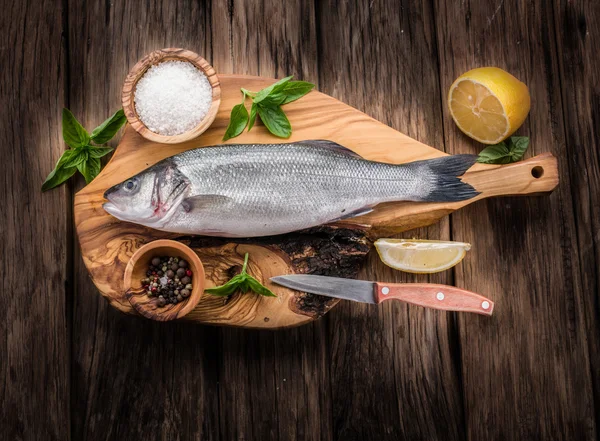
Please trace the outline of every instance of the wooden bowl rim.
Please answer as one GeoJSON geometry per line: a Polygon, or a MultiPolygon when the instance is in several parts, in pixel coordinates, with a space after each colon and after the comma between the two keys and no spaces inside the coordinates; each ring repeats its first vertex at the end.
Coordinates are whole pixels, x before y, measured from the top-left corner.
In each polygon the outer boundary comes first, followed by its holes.
{"type": "Polygon", "coordinates": [[[215,70],[203,57],[192,51],[181,48],[163,48],[149,53],[136,63],[125,79],[122,90],[122,106],[129,124],[141,135],[150,141],[167,144],[175,144],[191,140],[199,136],[210,127],[217,115],[221,99],[221,92],[220,83],[215,70]],[[194,129],[178,135],[167,136],[153,132],[142,122],[137,113],[134,100],[135,90],[138,81],[150,67],[169,60],[175,60],[188,61],[204,73],[212,87],[212,103],[206,115],[194,129]]]}
{"type": "Polygon", "coordinates": [[[205,272],[202,262],[196,253],[188,246],[178,241],[166,239],[160,239],[145,244],[135,251],[129,260],[124,273],[124,286],[125,296],[136,311],[146,318],[159,321],[167,321],[182,318],[196,307],[203,295],[205,284],[205,272]],[[137,263],[148,253],[158,248],[172,248],[184,256],[195,269],[193,276],[193,286],[192,291],[188,299],[175,306],[184,305],[174,314],[172,309],[168,309],[163,312],[158,309],[148,309],[147,305],[132,301],[134,296],[131,293],[133,272],[137,263]]]}

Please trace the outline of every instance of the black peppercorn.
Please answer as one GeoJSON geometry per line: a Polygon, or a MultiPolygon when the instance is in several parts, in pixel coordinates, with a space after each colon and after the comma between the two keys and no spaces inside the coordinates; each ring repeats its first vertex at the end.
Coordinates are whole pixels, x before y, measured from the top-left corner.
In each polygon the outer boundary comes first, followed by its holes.
{"type": "Polygon", "coordinates": [[[148,266],[146,273],[147,278],[141,279],[142,286],[146,291],[148,297],[156,298],[156,306],[163,307],[167,304],[176,304],[183,301],[191,295],[191,284],[192,278],[187,274],[192,272],[188,270],[189,265],[187,261],[174,257],[154,257],[148,266]],[[166,277],[166,282],[164,286],[158,280],[164,276],[166,277]]]}

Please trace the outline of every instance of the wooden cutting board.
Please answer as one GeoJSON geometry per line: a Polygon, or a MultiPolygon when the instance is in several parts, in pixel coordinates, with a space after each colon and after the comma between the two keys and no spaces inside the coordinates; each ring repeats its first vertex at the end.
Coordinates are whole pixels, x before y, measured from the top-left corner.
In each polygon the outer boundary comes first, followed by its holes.
{"type": "MultiPolygon", "coordinates": [[[[557,160],[550,154],[543,154],[519,163],[501,166],[476,164],[462,178],[482,193],[472,200],[452,203],[419,203],[405,202],[381,204],[369,214],[311,230],[268,238],[236,240],[201,237],[184,237],[117,220],[102,209],[103,191],[166,157],[197,147],[221,144],[231,108],[241,101],[240,86],[255,91],[270,85],[275,80],[258,77],[220,74],[223,101],[213,126],[196,140],[176,145],[157,144],[146,140],[128,126],[111,160],[95,180],[76,194],[74,203],[75,221],[84,262],[101,294],[116,308],[126,313],[137,314],[123,294],[123,274],[129,258],[141,245],[160,238],[177,238],[193,247],[205,266],[207,286],[221,285],[240,270],[244,254],[250,252],[250,272],[278,295],[277,299],[248,294],[224,298],[205,295],[196,308],[183,319],[202,323],[253,328],[276,328],[300,325],[320,317],[337,304],[337,300],[294,291],[272,284],[267,280],[272,276],[293,273],[309,273],[348,277],[355,277],[375,239],[433,223],[457,209],[481,199],[494,196],[539,194],[552,191],[558,184],[557,160]]],[[[293,128],[293,136],[287,141],[271,136],[261,124],[227,143],[260,143],[291,142],[309,139],[329,139],[351,149],[367,159],[392,163],[401,163],[443,156],[443,152],[423,144],[371,118],[363,113],[327,95],[314,91],[301,99],[284,107],[293,128]]]]}

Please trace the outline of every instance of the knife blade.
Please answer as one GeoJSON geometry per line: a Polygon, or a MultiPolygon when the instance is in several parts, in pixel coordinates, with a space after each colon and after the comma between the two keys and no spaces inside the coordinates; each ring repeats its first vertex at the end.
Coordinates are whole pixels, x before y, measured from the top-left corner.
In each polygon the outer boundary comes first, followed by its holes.
{"type": "Polygon", "coordinates": [[[469,312],[491,316],[494,308],[494,303],[485,297],[475,293],[448,285],[409,283],[404,284],[373,282],[316,275],[297,274],[272,277],[271,281],[291,289],[342,299],[365,303],[376,304],[386,300],[398,300],[419,306],[448,311],[469,312]]]}

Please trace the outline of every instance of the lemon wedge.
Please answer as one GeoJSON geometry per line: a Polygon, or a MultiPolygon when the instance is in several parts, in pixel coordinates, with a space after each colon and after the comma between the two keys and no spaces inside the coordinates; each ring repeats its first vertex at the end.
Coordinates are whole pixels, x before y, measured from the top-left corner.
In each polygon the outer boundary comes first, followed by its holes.
{"type": "Polygon", "coordinates": [[[467,243],[448,241],[423,240],[388,239],[379,239],[374,244],[381,259],[385,264],[395,269],[407,272],[429,274],[443,271],[453,267],[457,264],[464,258],[466,253],[472,246],[467,243]]]}
{"type": "Polygon", "coordinates": [[[509,73],[499,68],[493,67],[483,67],[468,71],[456,79],[450,88],[448,96],[448,104],[450,113],[460,130],[470,137],[484,144],[497,144],[510,136],[522,125],[530,110],[530,96],[527,86],[509,73]]]}

